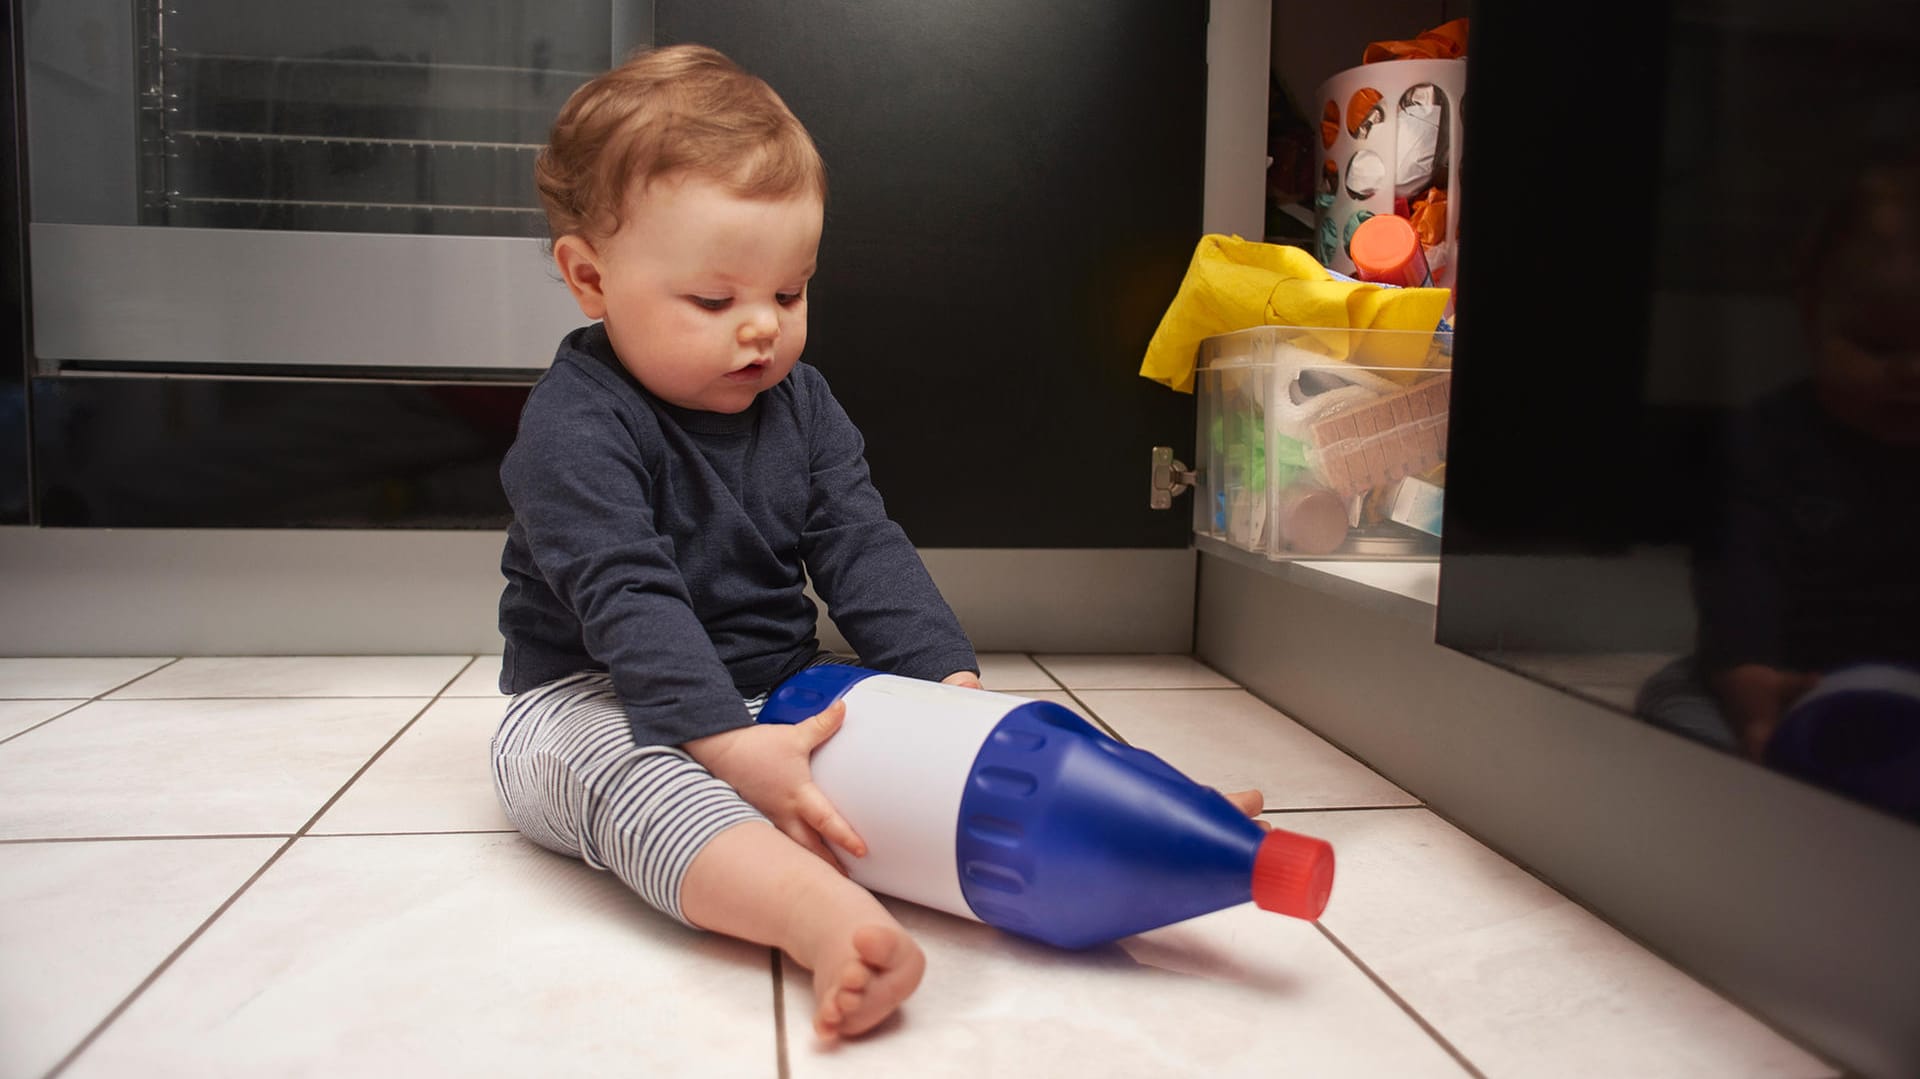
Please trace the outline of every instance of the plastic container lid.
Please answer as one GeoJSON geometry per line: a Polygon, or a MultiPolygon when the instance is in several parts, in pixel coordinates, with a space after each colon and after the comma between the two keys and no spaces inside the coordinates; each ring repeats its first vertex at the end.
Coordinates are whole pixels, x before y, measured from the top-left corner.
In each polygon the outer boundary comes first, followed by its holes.
{"type": "Polygon", "coordinates": [[[1349,253],[1358,271],[1364,276],[1395,276],[1420,252],[1418,238],[1410,223],[1401,217],[1389,214],[1379,214],[1365,220],[1354,233],[1349,244],[1349,253]]]}
{"type": "Polygon", "coordinates": [[[1262,909],[1308,920],[1317,920],[1325,909],[1330,895],[1334,873],[1334,854],[1332,846],[1324,840],[1274,828],[1262,841],[1255,856],[1252,878],[1253,901],[1262,909]]]}

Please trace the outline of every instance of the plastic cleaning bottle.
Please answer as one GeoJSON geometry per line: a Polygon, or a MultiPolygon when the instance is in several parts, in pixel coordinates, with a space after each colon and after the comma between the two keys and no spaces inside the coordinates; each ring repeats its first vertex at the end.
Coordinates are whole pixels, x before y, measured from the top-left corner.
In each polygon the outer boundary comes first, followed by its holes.
{"type": "Polygon", "coordinates": [[[1334,864],[1332,846],[1317,838],[1257,826],[1216,791],[1195,783],[1152,754],[1126,746],[1059,704],[899,677],[850,666],[817,666],[795,674],[769,695],[759,721],[798,723],[844,698],[845,724],[811,758],[814,780],[869,847],[864,858],[837,851],[853,880],[871,889],[1062,947],[1085,948],[1252,900],[1265,910],[1317,920],[1331,891],[1334,864]]]}
{"type": "Polygon", "coordinates": [[[1384,214],[1369,218],[1356,229],[1350,240],[1349,253],[1356,267],[1356,276],[1363,280],[1403,287],[1423,287],[1432,285],[1430,272],[1418,236],[1405,218],[1384,214]]]}

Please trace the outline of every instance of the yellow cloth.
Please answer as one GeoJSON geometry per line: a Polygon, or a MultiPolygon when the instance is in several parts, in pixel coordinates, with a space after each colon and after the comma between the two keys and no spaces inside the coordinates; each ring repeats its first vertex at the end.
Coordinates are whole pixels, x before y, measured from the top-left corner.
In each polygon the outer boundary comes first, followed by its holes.
{"type": "MultiPolygon", "coordinates": [[[[1249,241],[1236,236],[1209,234],[1201,238],[1183,281],[1148,346],[1140,375],[1191,394],[1198,345],[1207,337],[1266,324],[1335,329],[1391,329],[1433,332],[1442,316],[1449,294],[1445,288],[1394,288],[1336,280],[1306,251],[1294,247],[1249,241]]],[[[1346,359],[1348,333],[1324,334],[1321,342],[1331,358],[1346,359]]],[[[1409,357],[1409,361],[1388,366],[1418,366],[1424,360],[1409,357]]],[[[1369,352],[1367,363],[1381,362],[1369,352]]]]}

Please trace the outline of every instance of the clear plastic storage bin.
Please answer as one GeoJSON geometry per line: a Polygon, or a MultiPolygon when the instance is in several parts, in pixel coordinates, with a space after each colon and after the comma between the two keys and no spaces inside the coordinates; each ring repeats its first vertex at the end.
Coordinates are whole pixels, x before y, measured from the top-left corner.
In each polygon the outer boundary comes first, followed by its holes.
{"type": "Polygon", "coordinates": [[[1197,364],[1198,437],[1195,532],[1274,559],[1427,559],[1439,555],[1452,345],[1451,333],[1266,326],[1207,338],[1200,346],[1197,364]]]}

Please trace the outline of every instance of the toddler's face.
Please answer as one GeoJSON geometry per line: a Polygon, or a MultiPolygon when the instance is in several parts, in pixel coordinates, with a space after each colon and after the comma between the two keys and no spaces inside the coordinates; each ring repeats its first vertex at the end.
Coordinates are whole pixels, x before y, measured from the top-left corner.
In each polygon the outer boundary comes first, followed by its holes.
{"type": "Polygon", "coordinates": [[[1910,201],[1920,190],[1911,172],[1871,177],[1861,200],[1811,298],[1815,351],[1814,379],[1822,402],[1834,417],[1884,444],[1920,446],[1920,218],[1910,201]]]}
{"type": "Polygon", "coordinates": [[[823,222],[822,201],[812,194],[776,200],[745,199],[702,177],[681,176],[659,180],[629,200],[626,222],[617,233],[593,247],[591,258],[598,280],[598,303],[575,288],[585,314],[603,319],[621,363],[649,392],[682,408],[735,414],[789,374],[806,342],[807,285],[814,272],[823,222]]]}

